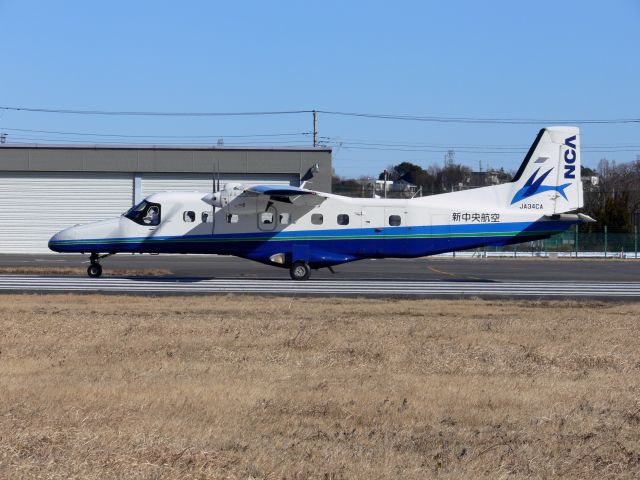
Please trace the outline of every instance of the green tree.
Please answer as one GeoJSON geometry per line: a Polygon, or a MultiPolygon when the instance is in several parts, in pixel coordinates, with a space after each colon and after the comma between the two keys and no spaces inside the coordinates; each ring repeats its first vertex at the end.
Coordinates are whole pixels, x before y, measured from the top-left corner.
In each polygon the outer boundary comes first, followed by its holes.
{"type": "Polygon", "coordinates": [[[632,231],[631,213],[629,197],[629,192],[623,191],[623,192],[612,194],[608,194],[603,200],[592,205],[586,205],[585,211],[598,222],[586,224],[584,228],[588,231],[601,231],[604,226],[608,226],[609,230],[616,233],[628,233],[632,231]]]}
{"type": "MultiPolygon", "coordinates": [[[[435,179],[430,173],[418,165],[408,162],[402,162],[398,164],[388,167],[389,180],[397,181],[402,180],[418,186],[428,191],[430,191],[435,179]]],[[[384,172],[381,172],[379,176],[379,180],[384,180],[384,172]]]]}

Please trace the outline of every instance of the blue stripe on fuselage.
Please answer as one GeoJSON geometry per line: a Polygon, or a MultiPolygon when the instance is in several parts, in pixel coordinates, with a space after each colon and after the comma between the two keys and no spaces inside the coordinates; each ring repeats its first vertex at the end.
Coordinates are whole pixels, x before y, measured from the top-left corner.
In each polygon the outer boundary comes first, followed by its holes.
{"type": "Polygon", "coordinates": [[[547,237],[554,233],[565,230],[575,223],[566,221],[541,221],[537,222],[525,222],[399,227],[388,227],[378,231],[372,228],[240,233],[231,234],[177,236],[129,237],[106,239],[90,239],[50,242],[50,249],[60,252],[115,252],[166,253],[214,253],[235,255],[266,262],[273,253],[290,252],[295,244],[309,244],[310,257],[318,257],[314,261],[317,265],[341,263],[361,258],[390,256],[401,257],[425,256],[455,250],[461,250],[487,245],[503,245],[530,241],[547,237]]]}
{"type": "Polygon", "coordinates": [[[220,241],[227,239],[241,239],[246,240],[267,238],[271,240],[294,239],[301,237],[316,237],[321,240],[327,237],[335,237],[356,236],[360,237],[385,235],[394,236],[439,235],[474,234],[482,233],[489,235],[496,233],[531,231],[538,231],[555,230],[565,230],[575,223],[573,222],[545,221],[537,222],[524,222],[446,225],[393,227],[380,228],[348,228],[320,230],[286,231],[288,230],[270,232],[266,231],[243,233],[231,233],[208,235],[165,236],[157,235],[146,237],[128,237],[100,238],[76,240],[65,240],[54,242],[55,246],[71,243],[103,241],[108,242],[151,242],[171,240],[178,241],[192,241],[201,239],[205,240],[220,241]]]}

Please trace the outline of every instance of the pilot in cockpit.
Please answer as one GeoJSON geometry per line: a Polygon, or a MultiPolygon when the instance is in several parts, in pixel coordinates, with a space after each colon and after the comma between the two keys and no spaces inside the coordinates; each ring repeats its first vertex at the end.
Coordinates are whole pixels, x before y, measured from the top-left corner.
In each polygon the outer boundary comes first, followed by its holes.
{"type": "Polygon", "coordinates": [[[160,222],[160,204],[149,202],[144,200],[133,207],[124,214],[125,217],[141,225],[150,226],[157,226],[160,222]]]}
{"type": "Polygon", "coordinates": [[[158,224],[159,214],[159,210],[157,206],[156,206],[151,205],[147,210],[146,214],[143,219],[143,222],[148,225],[156,225],[158,224]]]}

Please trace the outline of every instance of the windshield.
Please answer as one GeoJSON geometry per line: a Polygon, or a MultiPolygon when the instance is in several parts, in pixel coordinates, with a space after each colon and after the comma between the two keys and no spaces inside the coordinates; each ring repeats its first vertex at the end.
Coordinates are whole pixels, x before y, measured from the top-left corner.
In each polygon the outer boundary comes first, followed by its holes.
{"type": "Polygon", "coordinates": [[[160,224],[160,219],[161,209],[160,204],[150,202],[143,200],[142,202],[128,210],[123,216],[141,225],[154,226],[160,224]]]}

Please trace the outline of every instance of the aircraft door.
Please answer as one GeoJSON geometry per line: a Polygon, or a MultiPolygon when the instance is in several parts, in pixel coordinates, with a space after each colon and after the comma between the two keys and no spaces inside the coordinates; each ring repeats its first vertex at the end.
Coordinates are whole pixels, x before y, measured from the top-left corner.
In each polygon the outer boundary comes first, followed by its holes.
{"type": "Polygon", "coordinates": [[[272,231],[276,229],[277,223],[277,211],[273,205],[267,208],[266,210],[261,212],[259,211],[257,216],[258,218],[258,228],[262,231],[272,231]]]}
{"type": "Polygon", "coordinates": [[[384,235],[384,207],[368,207],[363,207],[360,217],[362,221],[361,226],[366,239],[360,242],[358,253],[364,255],[379,256],[383,255],[384,249],[383,245],[384,235]]]}
{"type": "Polygon", "coordinates": [[[211,207],[209,210],[205,210],[201,212],[201,221],[203,225],[204,231],[206,233],[214,234],[215,228],[215,216],[214,211],[215,207],[211,207]]]}
{"type": "Polygon", "coordinates": [[[407,217],[405,207],[386,207],[384,210],[384,219],[385,255],[392,256],[403,256],[407,255],[407,238],[410,228],[407,224],[407,217]]]}

